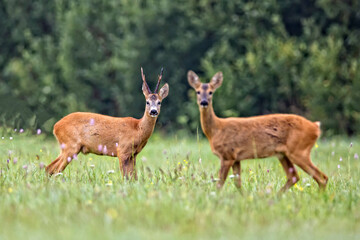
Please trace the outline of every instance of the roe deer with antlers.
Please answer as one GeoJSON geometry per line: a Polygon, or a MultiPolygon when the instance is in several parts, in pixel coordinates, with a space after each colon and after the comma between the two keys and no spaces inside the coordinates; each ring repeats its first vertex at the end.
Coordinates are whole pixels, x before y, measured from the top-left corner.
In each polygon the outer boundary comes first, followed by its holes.
{"type": "Polygon", "coordinates": [[[188,81],[190,86],[194,88],[197,94],[197,102],[199,106],[202,130],[208,139],[210,143],[213,153],[219,157],[221,162],[217,187],[221,188],[226,180],[229,170],[232,167],[235,178],[235,186],[241,187],[241,167],[240,160],[262,158],[274,156],[278,157],[287,177],[287,181],[280,191],[284,192],[292,186],[299,180],[299,176],[293,164],[298,166],[315,179],[321,189],[325,188],[327,183],[328,177],[317,168],[312,162],[310,158],[310,152],[321,133],[320,128],[320,122],[312,122],[300,116],[291,114],[273,114],[261,116],[238,118],[219,118],[215,115],[212,104],[212,97],[215,90],[222,85],[223,77],[221,71],[214,75],[209,83],[201,83],[198,76],[192,71],[188,71],[188,81]]]}
{"type": "Polygon", "coordinates": [[[81,152],[85,154],[90,153],[118,157],[123,176],[137,178],[135,166],[137,154],[144,148],[150,136],[152,135],[157,118],[160,112],[161,101],[168,95],[169,87],[167,83],[162,87],[158,94],[159,85],[162,78],[163,68],[161,71],[154,93],[152,93],[145,79],[142,67],[141,72],[143,82],[142,86],[142,90],[146,100],[146,105],[144,114],[141,119],[137,119],[130,117],[113,117],[92,113],[78,112],[67,115],[54,125],[54,133],[61,147],[61,153],[56,159],[46,167],[46,171],[51,175],[63,171],[72,159],[76,158],[78,153],[81,152]]]}

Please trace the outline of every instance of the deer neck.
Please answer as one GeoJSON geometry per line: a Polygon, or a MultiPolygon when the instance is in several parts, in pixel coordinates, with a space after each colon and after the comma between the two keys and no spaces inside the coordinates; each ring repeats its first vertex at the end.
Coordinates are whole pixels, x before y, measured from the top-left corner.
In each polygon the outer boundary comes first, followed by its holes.
{"type": "Polygon", "coordinates": [[[142,118],[140,119],[139,124],[139,128],[140,132],[143,137],[143,138],[148,139],[151,135],[153,132],[157,118],[158,117],[151,117],[145,112],[142,118]]]}
{"type": "Polygon", "coordinates": [[[218,118],[215,114],[213,108],[212,103],[210,102],[207,108],[205,108],[199,107],[200,113],[201,126],[204,133],[208,139],[210,139],[214,133],[214,131],[216,127],[218,119],[218,118]]]}

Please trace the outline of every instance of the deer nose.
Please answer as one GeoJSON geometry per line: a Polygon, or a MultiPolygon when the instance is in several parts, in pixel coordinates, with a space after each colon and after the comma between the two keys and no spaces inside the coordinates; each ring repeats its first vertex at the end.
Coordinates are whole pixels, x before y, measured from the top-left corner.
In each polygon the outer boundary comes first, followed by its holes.
{"type": "Polygon", "coordinates": [[[203,99],[200,103],[201,106],[208,106],[208,101],[204,100],[203,99]]]}
{"type": "Polygon", "coordinates": [[[151,116],[152,115],[157,115],[158,114],[157,110],[153,109],[150,111],[151,116]]]}

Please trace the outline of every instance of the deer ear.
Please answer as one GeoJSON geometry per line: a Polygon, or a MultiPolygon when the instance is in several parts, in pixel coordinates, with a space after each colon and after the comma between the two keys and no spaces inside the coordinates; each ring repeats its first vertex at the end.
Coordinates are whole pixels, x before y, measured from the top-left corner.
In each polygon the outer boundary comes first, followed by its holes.
{"type": "Polygon", "coordinates": [[[161,99],[163,99],[167,97],[169,92],[169,85],[167,83],[160,89],[159,93],[159,97],[160,95],[161,99]]]}
{"type": "Polygon", "coordinates": [[[148,87],[146,83],[144,81],[142,85],[142,90],[145,97],[146,97],[150,94],[152,93],[150,92],[148,87]]]}
{"type": "Polygon", "coordinates": [[[187,75],[189,84],[192,88],[196,89],[197,88],[201,85],[201,80],[200,82],[199,78],[196,73],[190,70],[187,75]]]}
{"type": "Polygon", "coordinates": [[[210,85],[215,89],[216,89],[222,85],[223,80],[223,76],[222,72],[219,72],[215,74],[212,78],[210,82],[210,85]]]}

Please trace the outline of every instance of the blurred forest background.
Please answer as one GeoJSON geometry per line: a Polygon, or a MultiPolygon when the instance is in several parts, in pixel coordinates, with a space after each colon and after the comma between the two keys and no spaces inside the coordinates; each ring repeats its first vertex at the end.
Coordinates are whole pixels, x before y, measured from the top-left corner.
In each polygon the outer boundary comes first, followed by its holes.
{"type": "Polygon", "coordinates": [[[144,68],[150,87],[154,88],[161,66],[165,68],[163,80],[170,84],[170,95],[164,102],[157,129],[169,132],[181,130],[194,132],[199,125],[199,115],[194,92],[188,85],[186,74],[191,68],[206,82],[218,71],[224,72],[224,83],[215,95],[214,106],[216,114],[223,117],[236,116],[248,116],[280,112],[300,114],[312,120],[320,120],[326,135],[343,134],[352,135],[360,132],[360,0],[229,0],[225,1],[205,0],[182,1],[160,0],[32,0],[0,0],[0,125],[12,127],[39,128],[51,133],[54,123],[66,114],[76,111],[89,111],[116,116],[131,116],[139,118],[143,115],[145,102],[141,89],[140,66],[144,68]]]}

